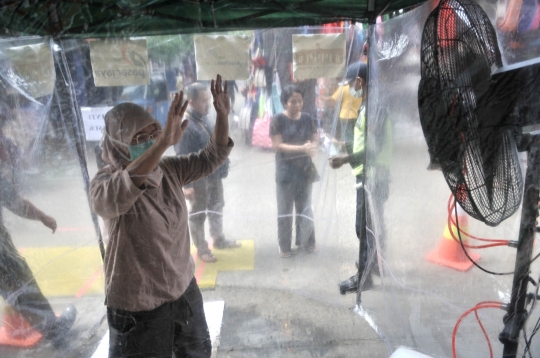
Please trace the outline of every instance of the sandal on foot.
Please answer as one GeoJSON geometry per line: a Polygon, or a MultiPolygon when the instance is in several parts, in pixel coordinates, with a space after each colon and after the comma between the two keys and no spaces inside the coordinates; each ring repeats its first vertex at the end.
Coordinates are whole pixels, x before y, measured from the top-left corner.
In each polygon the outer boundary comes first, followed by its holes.
{"type": "Polygon", "coordinates": [[[315,245],[307,247],[306,246],[306,250],[308,253],[312,253],[316,251],[317,249],[315,245]]]}
{"type": "Polygon", "coordinates": [[[231,241],[227,240],[223,239],[225,240],[214,241],[213,247],[216,249],[222,249],[237,248],[241,247],[241,243],[235,242],[237,241],[231,241]]]}
{"type": "Polygon", "coordinates": [[[208,263],[212,263],[217,261],[217,258],[211,253],[206,253],[201,255],[200,254],[199,259],[202,261],[208,263]]]}
{"type": "Polygon", "coordinates": [[[280,253],[280,257],[283,258],[289,258],[293,255],[292,254],[291,252],[285,252],[280,250],[279,253],[280,253]]]}

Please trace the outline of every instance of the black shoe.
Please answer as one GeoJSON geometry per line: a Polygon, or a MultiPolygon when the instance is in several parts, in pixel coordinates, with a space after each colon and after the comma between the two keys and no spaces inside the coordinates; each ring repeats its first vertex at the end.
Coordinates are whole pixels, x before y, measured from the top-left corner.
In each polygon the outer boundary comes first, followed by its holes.
{"type": "Polygon", "coordinates": [[[46,339],[50,341],[54,347],[58,347],[62,344],[67,332],[71,329],[75,321],[77,314],[76,308],[72,305],[69,305],[66,309],[61,316],[57,317],[56,321],[53,328],[51,330],[46,336],[46,339]]]}
{"type": "MultiPolygon", "coordinates": [[[[347,293],[353,293],[357,292],[358,286],[358,275],[353,275],[348,279],[344,281],[342,281],[339,285],[340,295],[344,295],[347,293]]],[[[371,276],[368,276],[364,282],[361,288],[361,291],[367,291],[373,288],[373,281],[371,276]]]]}
{"type": "Polygon", "coordinates": [[[347,293],[352,293],[357,292],[358,280],[358,275],[354,275],[349,278],[349,279],[342,281],[339,285],[340,295],[344,295],[347,293]]]}

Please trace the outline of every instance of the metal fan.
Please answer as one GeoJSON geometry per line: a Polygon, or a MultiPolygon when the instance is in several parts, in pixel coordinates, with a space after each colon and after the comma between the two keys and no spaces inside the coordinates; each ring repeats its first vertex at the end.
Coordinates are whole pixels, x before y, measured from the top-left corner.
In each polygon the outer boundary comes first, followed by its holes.
{"type": "Polygon", "coordinates": [[[464,210],[471,216],[491,226],[496,226],[519,209],[523,197],[523,207],[511,301],[504,319],[505,328],[498,338],[505,344],[504,357],[516,357],[519,334],[526,317],[525,303],[539,194],[538,185],[540,181],[540,141],[533,128],[540,123],[540,61],[535,60],[503,68],[495,30],[481,7],[471,0],[442,0],[429,16],[424,27],[421,50],[421,79],[418,92],[419,114],[430,157],[430,169],[441,169],[454,196],[464,210]],[[528,161],[525,188],[517,155],[518,145],[520,150],[528,150],[528,161]]]}
{"type": "Polygon", "coordinates": [[[504,118],[490,118],[477,107],[479,100],[490,90],[492,71],[502,66],[501,58],[494,29],[485,13],[474,1],[444,1],[430,14],[424,28],[421,52],[421,79],[418,96],[420,118],[429,150],[432,167],[440,167],[451,190],[463,209],[470,215],[493,227],[516,212],[520,205],[523,183],[514,137],[508,127],[503,126],[504,118]]]}

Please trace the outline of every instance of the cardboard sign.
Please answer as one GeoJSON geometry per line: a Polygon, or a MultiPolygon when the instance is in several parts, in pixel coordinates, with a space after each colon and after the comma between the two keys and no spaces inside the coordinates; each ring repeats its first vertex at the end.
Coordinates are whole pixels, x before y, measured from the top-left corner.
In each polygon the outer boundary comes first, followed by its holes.
{"type": "Polygon", "coordinates": [[[17,84],[28,92],[32,97],[37,98],[52,94],[54,88],[55,78],[55,74],[53,58],[51,50],[48,44],[37,44],[18,47],[14,47],[6,49],[6,53],[11,62],[14,71],[18,77],[17,84]]]}
{"type": "Polygon", "coordinates": [[[90,54],[95,87],[139,85],[146,85],[150,84],[149,73],[149,66],[146,39],[139,39],[135,40],[100,40],[90,42],[90,54]]]}
{"type": "Polygon", "coordinates": [[[318,78],[324,77],[337,78],[343,77],[345,73],[346,63],[346,39],[345,34],[316,34],[312,35],[292,35],[293,53],[293,78],[299,80],[318,78]]]}
{"type": "Polygon", "coordinates": [[[100,141],[102,137],[105,126],[104,118],[106,113],[114,107],[81,107],[81,111],[84,124],[85,132],[87,141],[100,141]]]}
{"type": "Polygon", "coordinates": [[[220,74],[224,80],[243,80],[248,79],[250,72],[249,46],[251,41],[250,37],[244,36],[214,35],[198,35],[194,37],[195,53],[197,68],[197,80],[208,80],[215,79],[217,74],[220,74]]]}

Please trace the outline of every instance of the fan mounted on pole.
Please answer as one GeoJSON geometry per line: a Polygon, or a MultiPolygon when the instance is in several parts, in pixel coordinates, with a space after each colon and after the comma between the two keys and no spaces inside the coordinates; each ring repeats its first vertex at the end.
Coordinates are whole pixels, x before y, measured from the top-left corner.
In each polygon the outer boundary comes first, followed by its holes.
{"type": "Polygon", "coordinates": [[[508,311],[504,318],[505,328],[498,338],[504,345],[504,357],[516,357],[519,335],[527,316],[525,302],[539,196],[538,184],[540,180],[540,140],[535,130],[540,124],[540,59],[504,67],[502,61],[495,30],[488,17],[480,6],[471,0],[442,0],[429,16],[424,27],[421,50],[421,79],[418,92],[419,115],[430,158],[429,169],[440,169],[457,202],[471,216],[490,226],[496,226],[518,210],[523,199],[523,206],[511,300],[508,311]],[[517,154],[518,150],[528,152],[528,161],[525,185],[517,154]]]}

